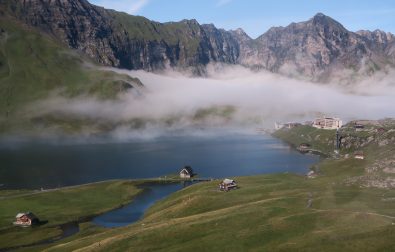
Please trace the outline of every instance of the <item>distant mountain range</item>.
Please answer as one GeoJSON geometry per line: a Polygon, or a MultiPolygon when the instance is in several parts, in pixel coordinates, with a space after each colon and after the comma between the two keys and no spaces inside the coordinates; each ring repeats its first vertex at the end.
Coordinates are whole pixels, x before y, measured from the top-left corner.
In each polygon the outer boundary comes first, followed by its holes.
{"type": "Polygon", "coordinates": [[[273,27],[256,39],[252,39],[241,29],[227,31],[210,24],[201,25],[195,20],[184,20],[177,22],[159,23],[140,16],[134,16],[96,6],[85,0],[31,0],[27,1],[17,0],[5,0],[0,3],[0,10],[2,15],[15,18],[28,25],[50,34],[70,47],[81,51],[101,64],[128,69],[160,70],[168,67],[179,68],[191,68],[197,73],[203,72],[204,66],[210,63],[240,64],[255,69],[263,69],[288,75],[300,75],[313,79],[327,80],[334,71],[348,69],[364,74],[369,74],[385,67],[395,65],[395,38],[393,34],[378,30],[352,32],[347,30],[338,22],[323,14],[319,13],[307,21],[298,23],[292,23],[286,27],[273,27]]]}
{"type": "Polygon", "coordinates": [[[0,3],[1,14],[19,20],[28,25],[50,34],[70,47],[81,51],[99,63],[120,68],[154,71],[169,67],[178,68],[190,68],[200,74],[208,63],[240,64],[255,69],[263,69],[292,76],[299,75],[318,80],[326,80],[336,71],[347,69],[364,74],[369,74],[385,67],[395,65],[395,38],[393,34],[378,30],[352,32],[347,30],[338,22],[323,14],[319,13],[307,21],[298,23],[292,23],[286,27],[273,27],[256,39],[252,39],[241,29],[227,31],[210,24],[201,25],[195,20],[184,20],[177,22],[159,23],[140,16],[134,16],[96,6],[85,0],[31,0],[27,1],[17,0],[5,0],[0,3]]]}

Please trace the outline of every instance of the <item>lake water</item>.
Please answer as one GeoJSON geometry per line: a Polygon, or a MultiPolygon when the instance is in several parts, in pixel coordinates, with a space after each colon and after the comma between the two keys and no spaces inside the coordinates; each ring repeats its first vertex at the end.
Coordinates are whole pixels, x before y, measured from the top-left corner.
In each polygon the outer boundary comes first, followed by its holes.
{"type": "Polygon", "coordinates": [[[137,221],[141,218],[147,209],[151,206],[157,201],[164,198],[170,194],[179,190],[186,186],[188,186],[183,183],[171,183],[169,184],[154,184],[143,186],[141,187],[145,189],[143,192],[133,199],[133,202],[121,208],[110,211],[94,218],[94,219],[91,221],[97,225],[109,228],[124,226],[128,225],[137,221]]]}
{"type": "Polygon", "coordinates": [[[256,134],[224,134],[217,136],[185,136],[163,137],[152,140],[139,140],[119,143],[78,143],[57,144],[51,143],[16,143],[4,142],[0,143],[0,189],[25,188],[35,189],[60,187],[110,179],[129,178],[149,178],[178,173],[181,167],[185,165],[191,165],[194,170],[201,177],[211,177],[218,178],[259,174],[283,172],[306,173],[308,168],[319,160],[319,156],[309,155],[303,155],[292,149],[286,144],[268,135],[256,134]]]}

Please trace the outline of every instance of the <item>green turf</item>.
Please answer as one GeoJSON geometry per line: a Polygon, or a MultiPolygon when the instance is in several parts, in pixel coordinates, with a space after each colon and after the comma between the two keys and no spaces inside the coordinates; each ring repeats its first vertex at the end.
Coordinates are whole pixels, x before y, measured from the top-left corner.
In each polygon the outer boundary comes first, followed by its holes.
{"type": "Polygon", "coordinates": [[[0,248],[9,247],[31,243],[53,237],[57,236],[61,232],[58,225],[70,222],[79,221],[89,216],[93,216],[117,207],[128,202],[142,190],[135,186],[135,182],[119,181],[104,182],[55,190],[51,190],[42,192],[33,191],[19,192],[15,194],[6,193],[0,200],[0,248]],[[12,223],[15,219],[16,213],[31,211],[42,221],[47,221],[47,223],[39,227],[27,228],[14,227],[12,223]]]}
{"type": "Polygon", "coordinates": [[[0,133],[7,133],[11,131],[22,130],[33,130],[42,119],[46,124],[45,126],[59,125],[65,129],[78,130],[78,125],[93,123],[76,118],[63,118],[61,122],[51,119],[51,115],[40,115],[39,111],[34,111],[38,116],[32,115],[31,106],[51,96],[55,96],[69,98],[82,96],[95,97],[103,100],[116,99],[120,93],[124,92],[130,88],[130,84],[136,86],[141,86],[141,82],[137,79],[110,71],[100,70],[79,52],[68,49],[59,42],[47,35],[6,18],[0,18],[0,98],[0,133]]]}
{"type": "Polygon", "coordinates": [[[137,39],[143,41],[165,42],[170,46],[177,46],[180,42],[183,46],[181,53],[185,53],[185,58],[192,57],[196,55],[199,44],[199,37],[195,34],[199,34],[201,29],[198,23],[183,21],[185,22],[176,22],[160,23],[146,19],[145,17],[139,16],[132,16],[126,13],[107,10],[108,13],[114,21],[114,25],[121,33],[125,28],[130,39],[137,39]]]}
{"type": "MultiPolygon", "coordinates": [[[[343,152],[339,159],[327,158],[313,166],[320,176],[313,179],[288,173],[235,178],[240,188],[226,193],[217,191],[218,181],[200,183],[181,190],[160,201],[149,209],[142,220],[130,226],[109,230],[75,239],[65,244],[60,242],[48,248],[49,251],[69,251],[75,249],[86,251],[183,251],[188,250],[211,251],[371,251],[391,251],[394,245],[393,238],[395,230],[395,194],[391,188],[367,188],[358,183],[347,183],[348,179],[366,175],[366,169],[376,162],[393,156],[395,149],[394,144],[378,145],[384,139],[392,139],[394,125],[390,125],[384,135],[378,136],[374,130],[367,132],[356,132],[349,128],[343,129],[343,134],[349,136],[346,140],[361,144],[373,135],[373,140],[361,148],[366,156],[365,160],[358,160],[350,156],[346,158],[345,154],[350,153],[355,149],[351,146],[343,152]]],[[[310,143],[323,152],[333,152],[333,147],[326,144],[335,131],[318,130],[310,127],[299,127],[281,132],[282,139],[296,146],[307,139],[313,139],[310,143]]]]}
{"type": "Polygon", "coordinates": [[[327,130],[314,128],[310,126],[299,126],[292,129],[293,130],[287,129],[282,129],[277,131],[273,134],[274,136],[284,140],[295,147],[297,147],[303,143],[307,143],[311,144],[311,148],[318,150],[328,155],[332,154],[335,149],[335,142],[334,142],[336,134],[336,130],[327,130]]]}
{"type": "Polygon", "coordinates": [[[223,250],[225,248],[230,251],[335,251],[345,248],[349,251],[360,251],[364,249],[371,251],[389,248],[393,242],[392,236],[395,228],[392,224],[395,206],[395,202],[382,202],[383,189],[365,189],[354,186],[345,186],[342,182],[344,177],[363,173],[363,167],[348,170],[348,167],[354,167],[354,160],[349,159],[341,161],[327,161],[321,165],[321,170],[325,175],[312,179],[290,174],[278,174],[236,178],[241,188],[226,193],[216,190],[218,181],[200,183],[177,192],[154,205],[146,214],[144,219],[133,225],[100,233],[94,236],[83,237],[61,246],[54,246],[48,251],[66,251],[83,247],[85,251],[179,251],[197,249],[203,251],[223,250]],[[307,201],[311,197],[313,201],[312,207],[307,208],[307,201]]]}

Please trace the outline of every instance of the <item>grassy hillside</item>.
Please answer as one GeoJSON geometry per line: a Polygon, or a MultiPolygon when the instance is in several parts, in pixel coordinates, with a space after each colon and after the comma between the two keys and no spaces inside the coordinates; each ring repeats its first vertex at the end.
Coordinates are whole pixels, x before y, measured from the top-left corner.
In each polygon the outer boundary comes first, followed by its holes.
{"type": "MultiPolygon", "coordinates": [[[[341,137],[341,143],[340,154],[344,155],[348,154],[352,154],[356,151],[373,151],[378,146],[382,147],[394,144],[395,138],[395,120],[391,119],[383,119],[383,120],[367,122],[363,129],[355,129],[354,126],[355,122],[351,122],[339,129],[339,134],[341,137]]],[[[311,148],[319,151],[329,156],[333,156],[336,146],[336,130],[329,130],[319,129],[309,126],[299,126],[292,129],[288,129],[284,128],[277,131],[273,134],[276,137],[281,139],[295,147],[297,147],[303,143],[307,143],[311,145],[311,148]]]]}
{"type": "MultiPolygon", "coordinates": [[[[346,139],[350,141],[364,151],[365,160],[356,159],[343,153],[338,159],[328,158],[313,166],[318,177],[312,178],[288,173],[235,178],[239,185],[239,189],[228,192],[220,192],[217,188],[219,181],[204,182],[185,188],[160,201],[149,209],[143,219],[134,224],[122,228],[106,229],[98,228],[86,223],[80,225],[81,232],[64,240],[28,249],[27,251],[71,251],[77,249],[81,251],[182,251],[189,250],[210,251],[300,251],[391,251],[394,245],[393,238],[395,234],[395,151],[394,136],[395,128],[391,120],[381,121],[386,127],[386,131],[375,137],[369,138],[375,131],[369,126],[363,131],[357,132],[347,125],[342,132],[357,135],[346,139]],[[370,139],[368,145],[364,140],[370,139]]],[[[1,196],[5,197],[0,208],[0,225],[9,225],[9,221],[15,211],[20,211],[21,206],[42,209],[38,214],[54,223],[72,220],[76,216],[94,212],[108,204],[114,204],[127,200],[127,196],[138,192],[131,184],[119,182],[115,188],[105,183],[95,190],[60,192],[26,196],[27,191],[13,192],[2,192],[1,196]],[[47,206],[42,202],[57,202],[52,206],[47,206]]],[[[59,230],[52,226],[47,226],[44,231],[40,228],[30,234],[29,239],[56,235],[59,230]]],[[[303,128],[295,128],[288,131],[289,139],[282,135],[284,140],[293,141],[299,131],[303,129],[303,135],[312,135],[315,129],[303,128]]],[[[0,239],[17,244],[20,233],[0,232],[0,239]]]]}
{"type": "Polygon", "coordinates": [[[326,130],[314,128],[310,126],[299,126],[290,130],[285,128],[277,131],[273,134],[276,137],[282,139],[293,146],[296,147],[303,143],[307,143],[310,144],[312,149],[318,150],[327,155],[331,155],[335,149],[336,130],[326,130]]]}
{"type": "Polygon", "coordinates": [[[140,86],[141,82],[137,79],[107,71],[96,70],[96,67],[87,67],[88,60],[76,52],[63,47],[60,42],[11,20],[0,18],[0,98],[0,132],[5,132],[17,128],[28,129],[33,127],[34,122],[30,121],[30,116],[24,109],[32,103],[46,98],[50,95],[56,93],[60,96],[71,97],[86,95],[96,97],[100,99],[115,99],[119,93],[135,86],[140,86]]]}
{"type": "Polygon", "coordinates": [[[154,41],[163,41],[171,46],[175,46],[179,43],[181,43],[186,47],[186,51],[190,54],[187,56],[192,56],[197,53],[197,51],[199,44],[199,39],[196,35],[200,33],[200,28],[199,24],[192,21],[175,22],[161,23],[153,21],[141,16],[132,16],[126,13],[113,11],[108,11],[111,17],[117,22],[119,30],[126,29],[131,39],[137,39],[147,41],[151,40],[154,41]]]}
{"type": "MultiPolygon", "coordinates": [[[[313,167],[318,176],[314,178],[289,174],[278,174],[236,178],[240,188],[226,193],[217,190],[218,181],[197,184],[177,192],[154,205],[138,223],[126,227],[104,231],[99,234],[77,237],[66,243],[53,244],[45,251],[69,251],[77,248],[83,251],[181,251],[190,250],[213,251],[391,251],[394,245],[393,238],[395,231],[395,178],[392,173],[395,169],[395,145],[393,144],[395,128],[390,119],[380,122],[386,125],[386,131],[377,136],[375,128],[381,126],[367,126],[364,131],[356,131],[349,125],[342,130],[347,148],[350,154],[355,146],[364,151],[365,160],[355,159],[344,151],[339,159],[326,159],[313,167]],[[351,146],[346,144],[352,140],[351,146]]],[[[316,139],[310,143],[317,148],[324,146],[323,150],[331,151],[327,144],[327,140],[333,132],[301,127],[282,132],[282,138],[297,145],[299,141],[306,142],[306,136],[316,139]]]]}
{"type": "Polygon", "coordinates": [[[128,202],[141,191],[136,187],[134,183],[125,181],[111,181],[55,190],[41,191],[0,191],[0,250],[4,248],[24,245],[56,237],[62,233],[59,225],[66,223],[80,220],[84,217],[95,215],[117,207],[128,202]],[[15,219],[15,215],[19,212],[25,212],[28,211],[33,211],[41,221],[47,221],[47,224],[34,228],[25,228],[13,227],[12,223],[15,219]]]}
{"type": "Polygon", "coordinates": [[[395,196],[392,191],[380,189],[368,189],[342,184],[343,178],[363,173],[363,161],[349,160],[329,161],[322,164],[321,169],[326,175],[314,179],[288,174],[283,174],[236,178],[240,186],[239,189],[227,193],[216,191],[217,182],[201,183],[180,191],[152,207],[143,220],[131,226],[107,231],[99,234],[78,239],[51,247],[46,251],[68,251],[79,248],[83,251],[183,251],[187,250],[214,251],[255,251],[384,251],[392,248],[395,229],[393,224],[395,201],[387,200],[395,196]]]}

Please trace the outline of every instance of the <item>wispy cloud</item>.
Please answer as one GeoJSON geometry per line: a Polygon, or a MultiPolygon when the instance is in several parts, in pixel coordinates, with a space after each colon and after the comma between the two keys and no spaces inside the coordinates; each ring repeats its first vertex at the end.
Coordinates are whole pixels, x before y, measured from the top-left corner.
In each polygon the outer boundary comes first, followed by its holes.
{"type": "Polygon", "coordinates": [[[136,0],[138,1],[133,1],[133,2],[130,7],[130,13],[134,14],[138,12],[145,6],[148,4],[149,0],[136,0]]]}
{"type": "Polygon", "coordinates": [[[105,8],[114,9],[118,11],[121,11],[126,12],[130,14],[136,14],[149,3],[150,0],[95,0],[97,1],[92,1],[94,4],[105,7],[105,8]]]}
{"type": "Polygon", "coordinates": [[[231,0],[218,0],[216,4],[216,7],[221,7],[230,3],[231,2],[233,1],[231,0]]]}

